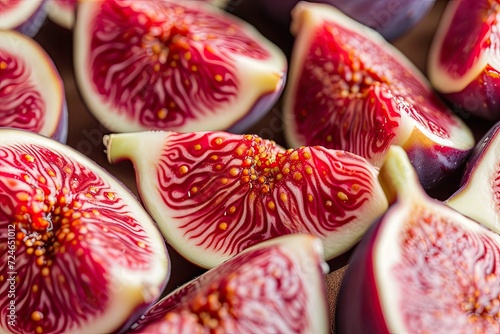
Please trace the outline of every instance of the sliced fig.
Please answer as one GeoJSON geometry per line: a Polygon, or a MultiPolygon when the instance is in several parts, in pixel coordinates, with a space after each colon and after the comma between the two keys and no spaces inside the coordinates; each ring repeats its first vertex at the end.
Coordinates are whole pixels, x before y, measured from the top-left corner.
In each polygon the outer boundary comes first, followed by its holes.
{"type": "Polygon", "coordinates": [[[67,137],[68,121],[65,93],[63,82],[52,60],[42,47],[32,39],[14,31],[0,31],[0,127],[10,127],[22,129],[41,134],[64,143],[67,137]]]}
{"type": "MultiPolygon", "coordinates": [[[[313,3],[323,3],[331,5],[337,8],[355,20],[376,30],[385,38],[389,40],[393,40],[403,35],[407,32],[414,26],[427,14],[434,4],[436,0],[422,0],[418,1],[412,0],[352,0],[348,1],[342,0],[312,0],[313,3]]],[[[281,23],[289,24],[291,19],[291,12],[293,8],[300,0],[257,0],[269,16],[281,23]]]]}
{"type": "Polygon", "coordinates": [[[428,63],[428,74],[433,87],[438,91],[459,111],[463,113],[469,113],[483,118],[496,121],[500,120],[500,94],[496,88],[500,83],[500,44],[500,5],[499,1],[483,0],[458,0],[449,1],[441,19],[430,48],[428,63]]]}
{"type": "Polygon", "coordinates": [[[255,122],[275,103],[283,88],[287,66],[286,58],[281,50],[266,39],[254,28],[247,23],[203,1],[170,1],[111,0],[107,1],[84,1],[79,5],[75,30],[75,61],[76,77],[80,91],[89,109],[104,126],[114,132],[127,132],[154,129],[182,131],[219,130],[241,131],[255,122]]]}
{"type": "Polygon", "coordinates": [[[374,31],[356,22],[329,5],[301,2],[294,8],[292,31],[296,36],[292,56],[289,80],[284,98],[284,128],[287,141],[293,147],[304,145],[320,145],[330,148],[347,150],[362,156],[379,167],[390,145],[401,145],[408,154],[425,188],[432,187],[460,166],[474,145],[472,133],[462,120],[452,113],[432,91],[427,81],[409,60],[374,31]]]}
{"type": "Polygon", "coordinates": [[[395,146],[389,150],[386,161],[381,169],[379,177],[388,195],[394,202],[379,222],[375,223],[355,250],[347,268],[340,290],[336,315],[337,333],[497,333],[499,328],[499,309],[500,257],[500,236],[442,203],[427,196],[419,184],[415,171],[402,148],[395,146]]]}
{"type": "Polygon", "coordinates": [[[135,197],[108,173],[86,157],[67,146],[42,136],[21,130],[0,129],[0,162],[0,282],[0,331],[15,333],[109,333],[131,325],[147,307],[158,300],[169,276],[169,259],[164,240],[154,223],[135,197]]]}
{"type": "Polygon", "coordinates": [[[327,273],[328,265],[324,262],[321,241],[309,235],[293,235],[281,237],[267,241],[248,249],[176,290],[156,304],[132,327],[131,333],[327,333],[329,325],[327,309],[325,280],[323,275],[327,273]]]}
{"type": "Polygon", "coordinates": [[[67,29],[72,29],[74,25],[75,21],[75,13],[78,0],[47,0],[47,13],[49,18],[54,22],[60,26],[67,29]]]}
{"type": "Polygon", "coordinates": [[[463,177],[459,189],[445,202],[451,207],[465,215],[479,222],[500,234],[500,127],[500,123],[496,123],[484,136],[478,143],[466,165],[463,177]]]}
{"type": "Polygon", "coordinates": [[[324,244],[326,259],[331,259],[350,249],[361,237],[375,219],[387,209],[387,201],[377,179],[377,170],[361,157],[342,151],[329,150],[322,147],[304,147],[294,150],[286,150],[272,141],[265,140],[255,135],[239,135],[222,132],[179,133],[162,131],[112,134],[104,138],[109,161],[113,163],[129,158],[135,166],[139,192],[147,209],[155,219],[167,240],[183,256],[197,265],[207,268],[214,267],[248,247],[264,240],[291,233],[309,233],[320,237],[324,244]]]}
{"type": "Polygon", "coordinates": [[[2,0],[0,3],[0,30],[16,30],[30,37],[35,36],[44,22],[47,15],[45,8],[46,0],[2,0]]]}

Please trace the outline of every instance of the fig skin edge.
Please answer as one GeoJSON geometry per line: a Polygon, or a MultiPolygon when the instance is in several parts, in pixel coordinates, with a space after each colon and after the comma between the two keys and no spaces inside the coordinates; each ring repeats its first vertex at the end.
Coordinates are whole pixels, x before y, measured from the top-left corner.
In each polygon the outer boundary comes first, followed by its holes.
{"type": "MultiPolygon", "coordinates": [[[[63,30],[52,22],[47,22],[35,38],[39,42],[46,47],[60,71],[63,79],[68,89],[67,94],[68,107],[71,113],[69,120],[68,144],[86,154],[117,177],[137,196],[133,166],[127,162],[112,165],[107,162],[101,137],[107,132],[88,112],[76,90],[71,64],[72,42],[72,37],[70,32],[63,30]]],[[[436,24],[447,1],[443,0],[437,0],[436,5],[427,16],[406,35],[394,41],[395,45],[406,54],[421,71],[425,68],[429,42],[432,37],[436,24]]],[[[233,7],[230,5],[232,11],[239,16],[245,18],[253,23],[263,32],[271,36],[275,43],[281,46],[286,50],[290,49],[291,40],[287,27],[277,27],[257,10],[251,0],[243,0],[233,7]]],[[[181,258],[169,248],[172,258],[174,270],[172,274],[166,290],[170,291],[190,279],[202,273],[203,271],[181,258]],[[183,268],[176,271],[175,268],[183,268]]],[[[283,134],[277,125],[281,120],[275,107],[273,111],[265,115],[263,119],[246,131],[270,137],[278,142],[283,142],[283,134]]],[[[335,296],[338,291],[336,283],[340,282],[344,271],[343,265],[348,262],[346,256],[341,263],[331,264],[332,272],[328,275],[327,294],[332,301],[336,300],[335,296]]],[[[445,199],[454,191],[459,180],[455,175],[443,187],[433,190],[433,196],[445,199]]],[[[491,124],[468,117],[466,121],[472,125],[476,136],[480,138],[491,124]]],[[[330,306],[330,315],[335,314],[335,308],[332,302],[330,306]]]]}

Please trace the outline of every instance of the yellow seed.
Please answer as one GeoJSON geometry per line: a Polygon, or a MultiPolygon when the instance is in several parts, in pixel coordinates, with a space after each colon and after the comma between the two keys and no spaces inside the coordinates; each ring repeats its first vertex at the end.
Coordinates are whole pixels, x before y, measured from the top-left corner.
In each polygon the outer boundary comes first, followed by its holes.
{"type": "Polygon", "coordinates": [[[215,79],[217,82],[221,82],[223,79],[223,78],[220,74],[216,74],[218,75],[215,75],[215,79]]]}
{"type": "Polygon", "coordinates": [[[46,277],[50,274],[50,272],[49,268],[45,267],[41,270],[41,274],[46,277]]]}
{"type": "Polygon", "coordinates": [[[193,194],[198,192],[198,188],[195,186],[193,186],[190,191],[192,192],[190,193],[194,193],[193,194]]]}
{"type": "Polygon", "coordinates": [[[146,247],[144,243],[141,241],[140,241],[136,244],[141,248],[145,248],[146,247]]]}
{"type": "Polygon", "coordinates": [[[34,321],[39,321],[43,319],[44,317],[42,312],[38,311],[33,311],[31,315],[31,319],[34,321]]]}
{"type": "Polygon", "coordinates": [[[312,194],[308,194],[308,199],[311,203],[314,199],[314,198],[312,194]]]}
{"type": "Polygon", "coordinates": [[[161,68],[159,63],[156,63],[153,68],[153,69],[155,72],[159,72],[161,68]]]}
{"type": "Polygon", "coordinates": [[[184,55],[184,59],[188,61],[192,58],[192,56],[190,52],[185,52],[184,55]]]}
{"type": "Polygon", "coordinates": [[[2,61],[1,63],[0,61],[0,70],[3,70],[7,68],[8,66],[6,62],[2,61]]]}
{"type": "Polygon", "coordinates": [[[293,177],[296,181],[300,181],[302,178],[302,174],[299,172],[295,172],[293,176],[293,177]]]}
{"type": "Polygon", "coordinates": [[[235,206],[231,206],[229,209],[229,213],[232,214],[236,211],[236,207],[235,206]]]}
{"type": "Polygon", "coordinates": [[[344,192],[340,191],[337,194],[337,196],[340,200],[345,201],[349,200],[348,199],[348,197],[344,192]]]}
{"type": "Polygon", "coordinates": [[[35,160],[36,159],[32,156],[28,154],[26,154],[25,153],[24,158],[27,162],[34,162],[35,160]]]}
{"type": "Polygon", "coordinates": [[[38,292],[38,288],[39,289],[37,284],[34,284],[32,287],[32,292],[34,293],[38,292]]]}
{"type": "Polygon", "coordinates": [[[223,143],[223,139],[219,137],[215,139],[215,144],[220,145],[223,143]]]}
{"type": "Polygon", "coordinates": [[[277,174],[276,176],[276,180],[279,181],[283,178],[283,175],[281,174],[277,174]]]}
{"type": "Polygon", "coordinates": [[[223,230],[224,231],[226,230],[228,226],[226,222],[221,222],[219,225],[219,229],[223,230]]]}
{"type": "Polygon", "coordinates": [[[231,168],[230,172],[231,176],[235,177],[238,176],[239,172],[238,168],[231,168]]]}
{"type": "Polygon", "coordinates": [[[43,328],[41,326],[37,326],[35,330],[37,334],[42,334],[43,332],[43,328]]]}
{"type": "Polygon", "coordinates": [[[210,158],[215,161],[216,160],[218,159],[218,156],[214,154],[214,156],[213,154],[210,158]]]}
{"type": "Polygon", "coordinates": [[[184,165],[179,168],[179,172],[182,174],[186,174],[188,171],[188,167],[184,165]]]}
{"type": "Polygon", "coordinates": [[[168,112],[167,109],[163,108],[161,108],[157,113],[157,115],[160,120],[164,120],[167,116],[168,112]]]}
{"type": "Polygon", "coordinates": [[[327,142],[332,142],[333,138],[331,135],[328,135],[326,138],[327,142]]]}
{"type": "Polygon", "coordinates": [[[288,199],[287,195],[285,193],[281,193],[280,198],[283,202],[286,202],[288,199]]]}
{"type": "Polygon", "coordinates": [[[201,150],[202,148],[203,147],[199,144],[195,144],[194,147],[195,150],[201,150]]]}
{"type": "Polygon", "coordinates": [[[276,207],[274,202],[273,201],[269,201],[271,202],[268,202],[268,208],[272,210],[276,209],[274,208],[276,207]]]}
{"type": "Polygon", "coordinates": [[[309,175],[311,175],[313,173],[313,169],[309,166],[308,165],[305,169],[305,172],[309,175]]]}
{"type": "Polygon", "coordinates": [[[228,183],[228,179],[226,178],[222,178],[221,181],[221,183],[225,185],[226,184],[228,183]]]}
{"type": "Polygon", "coordinates": [[[30,198],[29,194],[25,192],[20,192],[16,194],[16,198],[20,201],[28,201],[30,198]]]}
{"type": "Polygon", "coordinates": [[[197,66],[195,65],[194,64],[191,68],[192,71],[195,72],[198,70],[197,66]]]}

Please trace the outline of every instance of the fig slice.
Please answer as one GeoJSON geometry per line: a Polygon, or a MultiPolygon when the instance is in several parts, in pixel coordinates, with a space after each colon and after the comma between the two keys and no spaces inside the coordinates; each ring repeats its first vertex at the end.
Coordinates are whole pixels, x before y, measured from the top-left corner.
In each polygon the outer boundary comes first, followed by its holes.
{"type": "Polygon", "coordinates": [[[280,49],[262,36],[253,26],[204,1],[170,1],[111,0],[107,1],[82,1],[78,8],[75,30],[75,73],[79,89],[89,109],[104,126],[113,132],[129,132],[147,130],[197,131],[202,130],[228,130],[232,132],[241,132],[262,117],[274,104],[283,89],[287,67],[286,57],[280,49]]]}
{"type": "MultiPolygon", "coordinates": [[[[348,1],[342,0],[312,0],[313,3],[323,3],[331,5],[337,8],[355,20],[379,32],[386,40],[394,40],[408,32],[413,27],[427,14],[434,4],[436,0],[422,0],[418,1],[410,0],[352,0],[348,1]]],[[[280,23],[289,24],[291,19],[290,13],[299,0],[277,0],[273,1],[265,0],[256,0],[259,4],[270,17],[280,23]]]]}
{"type": "Polygon", "coordinates": [[[30,37],[35,36],[44,22],[47,15],[45,8],[46,0],[2,0],[0,3],[0,30],[16,30],[30,37]]]}
{"type": "Polygon", "coordinates": [[[375,223],[354,251],[341,285],[336,314],[337,333],[498,333],[499,324],[500,242],[500,236],[440,202],[427,196],[419,184],[416,173],[402,147],[394,146],[389,150],[386,160],[380,171],[379,178],[393,204],[379,221],[375,223]]]}
{"type": "Polygon", "coordinates": [[[500,123],[496,123],[483,137],[476,146],[466,166],[459,189],[446,200],[446,204],[465,215],[477,221],[500,234],[500,142],[500,123]]]}
{"type": "Polygon", "coordinates": [[[58,25],[69,30],[73,28],[75,21],[75,13],[77,5],[77,0],[47,0],[47,10],[48,18],[54,22],[58,25]]]}
{"type": "Polygon", "coordinates": [[[465,114],[472,114],[487,119],[496,121],[500,120],[500,94],[496,88],[500,83],[500,47],[499,43],[500,35],[500,5],[499,1],[481,0],[457,0],[448,2],[431,44],[428,61],[428,72],[429,78],[435,89],[441,93],[453,106],[458,111],[465,114]]]}
{"type": "Polygon", "coordinates": [[[223,132],[204,132],[182,133],[161,131],[112,134],[104,138],[108,159],[112,163],[125,159],[131,160],[134,164],[139,192],[146,208],[156,221],[168,242],[185,258],[201,267],[210,268],[219,264],[253,244],[282,235],[297,233],[308,233],[318,236],[324,242],[325,258],[329,260],[347,251],[358,241],[374,220],[386,210],[388,204],[382,189],[377,180],[377,170],[361,157],[342,151],[329,150],[322,147],[304,147],[294,150],[286,150],[272,141],[265,140],[255,135],[240,135],[223,132]]]}
{"type": "Polygon", "coordinates": [[[329,266],[324,262],[321,242],[312,235],[297,235],[284,236],[263,242],[248,249],[176,290],[149,309],[133,327],[130,333],[327,333],[329,325],[326,298],[325,275],[329,266]]]}
{"type": "Polygon", "coordinates": [[[67,139],[68,119],[64,85],[58,71],[50,57],[36,41],[15,31],[0,31],[0,127],[9,127],[21,129],[41,134],[64,143],[67,139]]]}
{"type": "Polygon", "coordinates": [[[284,132],[288,144],[294,147],[305,145],[320,145],[330,148],[347,150],[364,157],[376,166],[380,166],[390,145],[401,145],[408,154],[425,188],[432,188],[461,165],[474,145],[473,135],[464,122],[450,111],[440,99],[434,94],[425,78],[406,57],[374,31],[354,21],[332,6],[305,2],[300,2],[293,10],[292,31],[296,38],[293,50],[288,83],[284,96],[284,132]]]}
{"type": "Polygon", "coordinates": [[[1,263],[0,282],[0,331],[15,333],[111,333],[123,327],[128,328],[148,307],[159,299],[170,273],[170,263],[164,240],[153,221],[135,197],[107,172],[85,156],[65,145],[31,132],[12,129],[0,129],[0,246],[1,263]]]}

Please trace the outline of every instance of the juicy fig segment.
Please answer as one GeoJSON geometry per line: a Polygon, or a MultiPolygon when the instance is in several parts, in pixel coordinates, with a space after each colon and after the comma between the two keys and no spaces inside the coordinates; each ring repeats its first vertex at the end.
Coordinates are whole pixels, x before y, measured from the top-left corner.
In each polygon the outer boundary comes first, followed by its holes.
{"type": "Polygon", "coordinates": [[[476,146],[465,168],[464,174],[459,189],[445,202],[451,207],[465,215],[477,221],[500,234],[500,123],[496,123],[484,136],[476,146]]]}
{"type": "Polygon", "coordinates": [[[458,0],[449,2],[441,19],[430,48],[428,64],[428,75],[433,86],[460,112],[475,115],[487,119],[496,121],[500,120],[500,94],[496,88],[500,83],[500,65],[499,58],[500,46],[498,42],[500,35],[500,5],[498,1],[482,0],[458,0]]]}
{"type": "Polygon", "coordinates": [[[405,148],[418,172],[420,179],[425,188],[431,188],[461,165],[474,144],[472,133],[464,123],[446,107],[432,91],[428,82],[407,58],[374,31],[354,21],[329,5],[300,2],[293,10],[292,31],[296,38],[291,61],[290,76],[284,98],[284,129],[287,142],[294,147],[305,145],[321,145],[329,148],[346,150],[363,156],[376,166],[380,166],[390,145],[399,145],[405,148]]]}
{"type": "Polygon", "coordinates": [[[45,137],[24,131],[2,129],[0,148],[0,282],[0,330],[15,333],[109,333],[131,324],[144,310],[159,298],[169,276],[169,259],[163,238],[151,219],[136,199],[108,173],[84,156],[68,147],[45,137]]]}
{"type": "MultiPolygon", "coordinates": [[[[331,5],[337,8],[355,20],[379,32],[385,39],[392,40],[405,34],[411,28],[421,20],[434,4],[436,0],[422,0],[418,1],[412,0],[352,0],[348,1],[342,0],[313,0],[309,2],[323,3],[331,5]]],[[[257,0],[269,16],[281,23],[289,24],[291,17],[290,13],[299,0],[257,0]]]]}
{"type": "Polygon", "coordinates": [[[75,21],[76,9],[78,0],[47,0],[47,12],[48,18],[60,26],[69,30],[73,28],[75,21]]]}
{"type": "Polygon", "coordinates": [[[288,63],[282,51],[266,39],[251,25],[203,1],[142,1],[110,0],[106,1],[84,1],[79,4],[75,29],[75,64],[78,86],[89,109],[104,126],[115,132],[127,132],[156,129],[181,131],[220,130],[241,131],[255,122],[275,103],[283,88],[288,63]]]}
{"type": "Polygon", "coordinates": [[[354,252],[342,282],[336,315],[337,333],[497,333],[499,326],[499,299],[500,268],[497,264],[500,260],[500,236],[442,203],[427,196],[419,184],[414,170],[402,148],[396,147],[390,149],[386,161],[382,167],[379,176],[389,196],[394,202],[384,215],[365,236],[354,252]]]}
{"type": "Polygon", "coordinates": [[[64,143],[66,141],[68,124],[65,94],[63,82],[54,64],[49,56],[37,42],[15,31],[0,31],[0,127],[8,127],[21,129],[44,135],[64,143]]]}
{"type": "Polygon", "coordinates": [[[155,219],[167,240],[184,257],[200,266],[208,268],[215,266],[246,248],[264,240],[287,234],[298,233],[308,233],[318,236],[324,244],[326,258],[331,259],[350,249],[361,237],[375,219],[387,209],[387,201],[377,179],[377,170],[361,157],[342,151],[329,150],[322,147],[304,147],[294,150],[286,150],[272,141],[265,140],[255,135],[238,135],[225,132],[205,132],[181,133],[156,131],[124,134],[112,134],[105,137],[108,159],[112,163],[125,159],[131,160],[135,168],[139,192],[147,209],[155,219]]]}
{"type": "Polygon", "coordinates": [[[45,8],[46,0],[31,0],[27,1],[23,0],[2,0],[0,3],[0,30],[15,30],[30,37],[35,36],[41,27],[47,15],[45,8]]]}
{"type": "Polygon", "coordinates": [[[309,235],[291,235],[277,238],[252,247],[176,290],[149,309],[139,321],[132,326],[130,333],[328,333],[328,320],[325,280],[323,275],[327,273],[328,267],[322,257],[323,252],[320,240],[309,235]]]}

